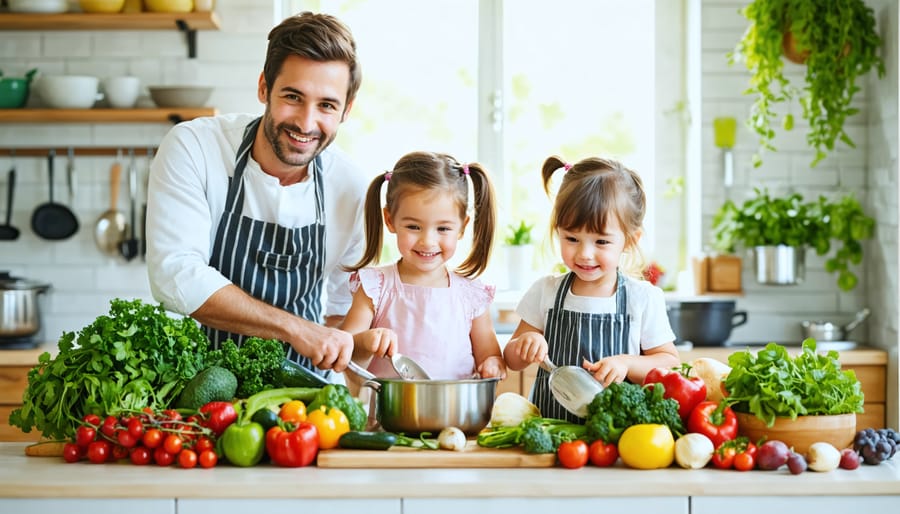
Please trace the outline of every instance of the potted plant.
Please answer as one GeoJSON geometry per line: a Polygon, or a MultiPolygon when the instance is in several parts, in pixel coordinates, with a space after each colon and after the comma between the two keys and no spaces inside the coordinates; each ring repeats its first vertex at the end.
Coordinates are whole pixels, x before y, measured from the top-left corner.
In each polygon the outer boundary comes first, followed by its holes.
{"type": "Polygon", "coordinates": [[[837,283],[841,290],[852,290],[859,280],[849,266],[860,264],[863,256],[862,240],[872,238],[876,221],[864,213],[858,201],[851,194],[833,201],[821,196],[816,201],[805,201],[800,193],[795,193],[782,197],[771,197],[768,191],[756,188],[754,196],[739,206],[729,199],[715,215],[713,221],[713,244],[719,251],[732,252],[739,246],[753,250],[756,262],[757,280],[762,283],[790,284],[802,281],[804,257],[807,248],[813,248],[819,256],[830,252],[834,242],[836,249],[825,263],[826,271],[838,274],[837,283]],[[772,269],[772,262],[794,262],[796,270],[772,269]],[[773,280],[772,276],[794,278],[786,281],[773,280]],[[778,254],[782,259],[765,258],[778,254]]]}
{"type": "Polygon", "coordinates": [[[504,240],[507,246],[508,266],[509,290],[519,290],[526,286],[531,274],[533,255],[532,234],[533,224],[528,224],[522,219],[518,225],[513,224],[507,225],[507,234],[504,240]]]}
{"type": "MultiPolygon", "coordinates": [[[[881,40],[875,29],[874,12],[861,0],[834,0],[827,2],[811,2],[807,0],[754,0],[741,10],[750,23],[738,45],[728,56],[730,64],[742,60],[751,74],[750,86],[745,93],[756,96],[747,123],[759,136],[761,149],[773,150],[775,109],[778,104],[797,98],[800,102],[803,117],[808,123],[807,143],[816,151],[813,167],[826,156],[838,139],[854,148],[854,144],[844,129],[844,121],[859,110],[850,104],[859,88],[857,81],[874,67],[881,78],[885,74],[884,62],[878,54],[881,40]],[[804,84],[791,84],[785,74],[782,58],[786,54],[792,59],[803,62],[806,67],[804,84]]],[[[793,116],[788,112],[782,120],[783,129],[790,130],[793,126],[793,116]]],[[[761,158],[758,152],[753,158],[754,166],[761,165],[761,158]]]]}

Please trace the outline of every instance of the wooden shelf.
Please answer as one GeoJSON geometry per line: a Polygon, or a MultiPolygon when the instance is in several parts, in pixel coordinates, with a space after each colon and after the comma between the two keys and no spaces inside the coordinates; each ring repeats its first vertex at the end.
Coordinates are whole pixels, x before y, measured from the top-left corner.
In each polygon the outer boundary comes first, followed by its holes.
{"type": "Polygon", "coordinates": [[[217,109],[210,107],[200,107],[198,108],[153,108],[131,109],[0,109],[0,123],[43,123],[48,122],[69,123],[176,123],[198,117],[216,115],[217,109]]]}
{"type": "Polygon", "coordinates": [[[15,13],[2,12],[0,16],[0,30],[158,30],[181,29],[178,22],[182,21],[190,30],[216,30],[220,28],[218,16],[213,12],[167,13],[153,13],[149,12],[133,13],[63,13],[59,14],[15,13]]]}

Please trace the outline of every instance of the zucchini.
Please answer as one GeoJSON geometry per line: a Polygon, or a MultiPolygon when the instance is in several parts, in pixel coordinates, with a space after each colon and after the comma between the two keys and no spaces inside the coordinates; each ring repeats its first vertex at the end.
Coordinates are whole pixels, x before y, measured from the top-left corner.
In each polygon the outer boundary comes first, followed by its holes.
{"type": "Polygon", "coordinates": [[[343,434],[339,439],[338,443],[341,448],[350,449],[375,450],[386,450],[397,443],[397,437],[394,433],[386,432],[360,431],[351,431],[343,434]]]}
{"type": "Polygon", "coordinates": [[[271,428],[278,425],[278,419],[279,421],[278,413],[268,408],[262,408],[253,413],[251,420],[261,425],[266,432],[271,428]]]}
{"type": "Polygon", "coordinates": [[[316,387],[321,388],[330,383],[319,375],[295,362],[288,359],[284,359],[280,368],[277,372],[276,380],[279,388],[292,387],[316,387]]]}

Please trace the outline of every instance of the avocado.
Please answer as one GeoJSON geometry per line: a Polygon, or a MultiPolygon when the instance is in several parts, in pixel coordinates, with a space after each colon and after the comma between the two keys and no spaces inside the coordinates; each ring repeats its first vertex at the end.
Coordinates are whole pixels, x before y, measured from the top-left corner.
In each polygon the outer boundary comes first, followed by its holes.
{"type": "Polygon", "coordinates": [[[211,401],[231,401],[236,393],[238,382],[235,374],[225,368],[217,366],[212,366],[201,371],[190,380],[179,396],[176,407],[180,408],[197,409],[211,401]]]}

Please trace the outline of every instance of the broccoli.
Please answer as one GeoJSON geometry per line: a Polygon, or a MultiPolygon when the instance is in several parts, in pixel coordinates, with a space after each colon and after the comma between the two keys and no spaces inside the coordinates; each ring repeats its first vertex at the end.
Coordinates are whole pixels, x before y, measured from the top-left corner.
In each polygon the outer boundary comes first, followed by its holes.
{"type": "Polygon", "coordinates": [[[589,405],[586,426],[587,435],[593,440],[600,439],[608,443],[617,443],[623,431],[631,425],[649,423],[667,425],[676,437],[680,436],[685,430],[678,412],[678,404],[676,400],[664,398],[664,387],[660,383],[651,388],[625,382],[611,384],[595,397],[589,405]]]}
{"type": "Polygon", "coordinates": [[[286,355],[284,343],[274,339],[264,339],[257,337],[248,337],[239,348],[231,339],[225,341],[219,350],[210,352],[210,360],[212,364],[220,366],[234,373],[238,380],[238,387],[235,395],[240,398],[247,398],[261,391],[277,387],[277,378],[286,355]]]}
{"type": "Polygon", "coordinates": [[[554,453],[561,442],[582,438],[585,434],[585,426],[568,422],[564,420],[534,416],[526,419],[518,425],[493,427],[487,429],[478,434],[477,439],[479,446],[494,448],[507,448],[521,445],[527,453],[554,453]]]}
{"type": "Polygon", "coordinates": [[[324,405],[330,408],[336,408],[345,414],[349,422],[350,429],[354,431],[359,431],[364,430],[367,422],[367,415],[364,409],[358,400],[352,396],[349,390],[346,386],[339,384],[330,384],[323,387],[313,400],[307,407],[308,412],[315,410],[324,405]]]}

